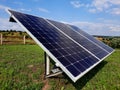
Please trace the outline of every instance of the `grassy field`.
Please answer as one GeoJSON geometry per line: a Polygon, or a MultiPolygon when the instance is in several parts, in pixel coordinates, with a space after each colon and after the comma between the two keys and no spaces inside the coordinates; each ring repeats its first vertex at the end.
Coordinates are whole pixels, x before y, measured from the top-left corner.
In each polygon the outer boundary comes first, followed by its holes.
{"type": "Polygon", "coordinates": [[[60,77],[51,78],[44,80],[44,59],[43,50],[36,45],[3,45],[1,46],[0,47],[0,90],[43,90],[86,90],[120,90],[120,49],[116,49],[116,50],[112,55],[107,58],[96,67],[80,79],[75,83],[73,83],[65,74],[58,76],[60,77]]]}

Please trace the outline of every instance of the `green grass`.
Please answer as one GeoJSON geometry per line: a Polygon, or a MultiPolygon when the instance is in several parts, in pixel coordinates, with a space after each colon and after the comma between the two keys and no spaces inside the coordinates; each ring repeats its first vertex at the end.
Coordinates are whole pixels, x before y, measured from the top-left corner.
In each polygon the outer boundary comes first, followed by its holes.
{"type": "Polygon", "coordinates": [[[40,90],[43,86],[44,85],[42,81],[42,80],[44,69],[43,52],[38,46],[34,45],[2,45],[4,46],[0,46],[0,90],[31,90],[35,90],[36,87],[36,90],[40,90]],[[41,69],[42,67],[43,69],[41,69]]]}
{"type": "MultiPolygon", "coordinates": [[[[40,90],[44,87],[45,83],[44,79],[43,81],[44,73],[44,65],[43,50],[36,45],[4,45],[0,46],[0,90],[40,90]]],[[[93,69],[75,83],[74,83],[64,74],[56,78],[51,78],[47,79],[48,84],[50,85],[49,90],[92,90],[120,90],[120,49],[116,49],[116,51],[111,55],[103,61],[93,69]]]]}

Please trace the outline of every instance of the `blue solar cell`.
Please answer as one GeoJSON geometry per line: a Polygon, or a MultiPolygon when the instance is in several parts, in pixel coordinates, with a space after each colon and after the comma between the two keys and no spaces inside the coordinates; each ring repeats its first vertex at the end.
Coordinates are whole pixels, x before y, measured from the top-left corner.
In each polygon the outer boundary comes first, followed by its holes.
{"type": "Polygon", "coordinates": [[[77,32],[70,27],[65,24],[58,22],[50,20],[49,19],[50,22],[62,31],[66,34],[73,39],[82,46],[88,50],[99,58],[101,59],[105,57],[107,54],[108,56],[108,52],[105,50],[101,48],[95,44],[91,42],[91,41],[87,39],[77,32]],[[99,54],[96,54],[99,52],[103,55],[99,56],[99,54]]]}
{"type": "Polygon", "coordinates": [[[71,64],[71,62],[69,62],[69,60],[67,58],[63,57],[59,57],[58,59],[65,67],[71,64]]]}
{"type": "Polygon", "coordinates": [[[86,69],[83,65],[78,62],[73,65],[76,66],[76,68],[77,68],[82,72],[84,72],[86,69]]]}
{"type": "Polygon", "coordinates": [[[66,56],[70,54],[69,53],[63,49],[58,49],[59,52],[66,56]]]}
{"type": "Polygon", "coordinates": [[[79,63],[85,67],[87,69],[91,66],[87,64],[89,63],[87,63],[83,60],[79,61],[79,63]]]}
{"type": "Polygon", "coordinates": [[[81,34],[86,37],[93,42],[97,44],[106,50],[110,53],[114,50],[110,47],[101,42],[97,40],[92,36],[83,31],[77,27],[72,25],[68,25],[71,27],[75,30],[81,34]]]}
{"type": "Polygon", "coordinates": [[[57,22],[55,22],[54,23],[56,23],[57,29],[55,26],[51,25],[53,23],[52,21],[47,21],[49,20],[45,19],[30,15],[17,12],[9,10],[15,20],[17,19],[17,23],[18,21],[22,27],[27,28],[25,29],[38,44],[40,47],[41,45],[43,49],[47,54],[48,52],[50,56],[55,62],[60,64],[60,68],[74,81],[78,80],[76,78],[76,77],[80,77],[81,73],[86,71],[86,69],[87,69],[95,64],[101,60],[99,59],[101,59],[107,55],[108,55],[108,53],[94,44],[89,41],[82,36],[77,33],[73,30],[65,25],[57,22]],[[94,47],[96,48],[93,48],[94,47]],[[70,74],[72,75],[69,75],[70,74]],[[75,78],[72,78],[73,77],[75,78]]]}
{"type": "Polygon", "coordinates": [[[81,73],[81,72],[77,70],[74,66],[75,65],[71,65],[66,68],[73,74],[74,78],[75,77],[81,73]]]}
{"type": "Polygon", "coordinates": [[[85,58],[84,61],[86,62],[91,66],[96,62],[91,62],[93,61],[89,58],[85,58]]]}

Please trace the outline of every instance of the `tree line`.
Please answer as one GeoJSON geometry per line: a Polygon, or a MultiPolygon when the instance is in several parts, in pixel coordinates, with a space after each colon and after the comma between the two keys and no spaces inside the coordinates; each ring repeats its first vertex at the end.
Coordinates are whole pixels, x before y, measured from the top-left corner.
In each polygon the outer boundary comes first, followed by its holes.
{"type": "MultiPolygon", "coordinates": [[[[98,38],[99,40],[112,47],[113,48],[120,48],[120,36],[99,36],[93,35],[93,36],[98,38]]],[[[30,37],[27,33],[23,31],[9,30],[0,30],[0,33],[2,33],[4,37],[5,36],[24,36],[25,34],[26,38],[30,38],[30,37]]]]}
{"type": "Polygon", "coordinates": [[[112,47],[113,48],[120,48],[120,37],[110,37],[108,38],[103,38],[103,40],[102,41],[106,44],[112,47]]]}
{"type": "Polygon", "coordinates": [[[1,34],[2,32],[3,36],[26,36],[26,40],[27,38],[31,38],[25,31],[21,31],[11,30],[0,30],[0,32],[1,34]]]}

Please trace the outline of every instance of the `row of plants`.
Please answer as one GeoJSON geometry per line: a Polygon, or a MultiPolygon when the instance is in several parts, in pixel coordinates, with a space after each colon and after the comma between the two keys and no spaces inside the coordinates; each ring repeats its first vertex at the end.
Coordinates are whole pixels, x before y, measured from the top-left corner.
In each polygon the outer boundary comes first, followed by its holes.
{"type": "Polygon", "coordinates": [[[112,47],[113,48],[120,48],[120,37],[110,37],[108,38],[103,38],[102,41],[103,42],[108,45],[112,47]]]}
{"type": "MultiPolygon", "coordinates": [[[[113,48],[120,48],[120,36],[95,36],[94,34],[94,37],[96,37],[101,41],[110,46],[113,48]]],[[[30,37],[26,32],[13,30],[0,30],[0,33],[2,33],[4,37],[5,36],[24,36],[25,34],[26,38],[26,39],[30,39],[30,37]]]]}

